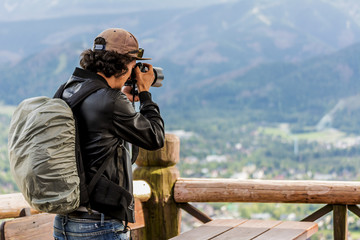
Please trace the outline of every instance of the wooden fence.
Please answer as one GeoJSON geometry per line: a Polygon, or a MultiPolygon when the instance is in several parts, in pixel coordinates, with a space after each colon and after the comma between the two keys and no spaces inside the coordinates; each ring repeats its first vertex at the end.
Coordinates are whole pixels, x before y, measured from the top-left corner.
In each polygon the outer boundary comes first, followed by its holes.
{"type": "Polygon", "coordinates": [[[327,204],[300,221],[314,221],[333,211],[333,234],[335,240],[347,240],[348,230],[347,215],[348,217],[348,209],[360,217],[360,208],[356,205],[360,203],[360,182],[338,181],[315,181],[259,180],[213,179],[188,179],[179,177],[179,172],[175,166],[179,159],[180,141],[176,136],[167,134],[165,148],[154,152],[142,150],[137,161],[138,167],[134,172],[134,179],[143,180],[149,183],[152,191],[150,200],[143,203],[145,222],[145,231],[146,239],[167,239],[176,236],[180,233],[181,218],[180,209],[184,210],[204,223],[211,221],[210,217],[193,207],[189,202],[246,202],[308,204],[327,204]]]}
{"type": "MultiPolygon", "coordinates": [[[[138,167],[134,170],[134,179],[146,181],[149,186],[143,198],[140,197],[144,224],[139,235],[133,239],[169,239],[180,234],[181,218],[181,208],[204,223],[211,221],[212,219],[191,205],[189,202],[243,202],[309,204],[327,204],[301,221],[314,221],[333,211],[333,222],[334,240],[340,240],[347,239],[348,228],[347,219],[348,209],[360,217],[360,210],[356,204],[360,204],[360,182],[321,181],[251,180],[221,179],[194,179],[181,178],[176,165],[179,161],[180,143],[179,139],[174,135],[166,134],[165,148],[155,151],[146,151],[141,149],[136,163],[138,167]]],[[[17,217],[27,209],[27,214],[38,214],[35,210],[29,209],[18,194],[0,195],[0,218],[17,217]]]]}

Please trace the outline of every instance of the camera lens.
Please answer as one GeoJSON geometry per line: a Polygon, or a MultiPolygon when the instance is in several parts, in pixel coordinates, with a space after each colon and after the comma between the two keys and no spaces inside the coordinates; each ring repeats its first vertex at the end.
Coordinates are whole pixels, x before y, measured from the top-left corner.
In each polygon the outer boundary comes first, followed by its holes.
{"type": "Polygon", "coordinates": [[[154,81],[152,84],[152,87],[161,87],[162,85],[162,81],[164,78],[163,69],[159,67],[153,67],[154,75],[155,76],[154,81]]]}

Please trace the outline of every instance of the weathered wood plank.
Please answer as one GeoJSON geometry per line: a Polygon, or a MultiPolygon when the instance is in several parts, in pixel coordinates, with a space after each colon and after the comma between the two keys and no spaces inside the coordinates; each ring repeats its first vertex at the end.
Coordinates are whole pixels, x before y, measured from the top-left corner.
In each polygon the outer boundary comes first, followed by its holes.
{"type": "Polygon", "coordinates": [[[292,240],[305,240],[318,231],[318,227],[317,223],[311,222],[301,222],[291,221],[287,221],[279,224],[263,234],[253,239],[256,240],[277,240],[281,239],[292,240]]]}
{"type": "Polygon", "coordinates": [[[129,226],[132,230],[145,227],[144,213],[143,211],[142,204],[140,200],[135,198],[135,206],[134,210],[135,216],[135,223],[128,223],[129,226]]]}
{"type": "Polygon", "coordinates": [[[182,209],[184,210],[191,215],[203,223],[207,223],[211,221],[212,221],[212,219],[204,213],[199,210],[190,204],[188,203],[179,203],[178,206],[182,209]]]}
{"type": "MultiPolygon", "coordinates": [[[[14,193],[8,194],[0,195],[0,219],[19,217],[22,209],[30,208],[31,215],[41,213],[36,210],[31,208],[29,204],[26,201],[21,193],[14,193]]],[[[134,181],[134,197],[138,199],[142,202],[149,200],[151,196],[151,190],[149,184],[144,181],[134,181]]]]}
{"type": "Polygon", "coordinates": [[[179,240],[184,239],[188,240],[192,239],[201,240],[206,240],[212,238],[233,228],[248,220],[238,219],[216,219],[212,221],[192,230],[191,230],[171,239],[172,240],[179,240]]]}
{"type": "Polygon", "coordinates": [[[252,239],[256,237],[281,223],[281,221],[266,220],[249,220],[228,231],[212,239],[213,240],[247,240],[252,239]]]}
{"type": "Polygon", "coordinates": [[[131,230],[131,235],[133,240],[138,240],[145,239],[144,236],[145,232],[145,227],[144,212],[142,206],[142,204],[140,200],[135,198],[135,223],[128,223],[131,230]]]}
{"type": "Polygon", "coordinates": [[[309,222],[313,222],[318,219],[322,217],[333,210],[333,205],[328,204],[313,213],[310,215],[301,220],[302,221],[309,222]]]}
{"type": "Polygon", "coordinates": [[[356,205],[348,205],[348,209],[353,213],[359,217],[360,217],[360,208],[356,205]]]}
{"type": "Polygon", "coordinates": [[[179,178],[175,184],[174,193],[175,202],[185,202],[268,202],[291,203],[317,203],[340,204],[352,205],[360,203],[360,182],[341,181],[301,181],[279,180],[248,180],[226,179],[187,179],[179,178]]]}
{"type": "MultiPolygon", "coordinates": [[[[22,194],[20,193],[15,193],[11,194],[8,194],[0,195],[0,219],[11,218],[20,216],[20,213],[22,209],[26,208],[30,208],[29,204],[26,202],[22,194]]],[[[31,214],[35,214],[39,213],[36,209],[31,209],[31,214]]]]}
{"type": "MultiPolygon", "coordinates": [[[[38,240],[47,239],[51,239],[53,232],[53,222],[55,214],[40,213],[40,214],[12,219],[5,222],[3,224],[4,235],[5,239],[40,239],[38,240]]],[[[145,225],[143,212],[142,205],[139,199],[135,199],[135,215],[136,223],[129,223],[129,226],[132,230],[132,234],[134,239],[142,239],[143,234],[142,229],[145,225]]]]}
{"type": "Polygon", "coordinates": [[[54,214],[41,213],[43,214],[38,214],[14,219],[6,221],[3,226],[5,239],[8,240],[13,240],[17,239],[26,240],[47,240],[52,238],[53,230],[53,223],[55,216],[54,214]]]}
{"type": "Polygon", "coordinates": [[[333,208],[333,221],[334,239],[337,240],[346,240],[348,239],[347,234],[348,236],[348,230],[347,217],[348,215],[347,210],[348,210],[346,205],[334,205],[333,208]]]}

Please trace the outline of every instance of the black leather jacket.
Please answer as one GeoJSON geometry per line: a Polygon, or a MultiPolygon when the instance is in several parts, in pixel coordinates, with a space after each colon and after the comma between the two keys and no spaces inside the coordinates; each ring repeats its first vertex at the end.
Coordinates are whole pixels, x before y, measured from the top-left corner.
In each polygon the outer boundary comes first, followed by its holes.
{"type": "MultiPolygon", "coordinates": [[[[131,103],[127,98],[120,90],[111,88],[103,77],[95,73],[78,68],[77,67],[67,83],[63,95],[64,101],[77,91],[86,80],[95,80],[100,82],[104,87],[88,96],[75,111],[78,121],[80,136],[81,149],[86,172],[95,173],[104,161],[109,159],[110,163],[106,168],[104,175],[113,182],[123,187],[132,194],[132,163],[129,151],[129,143],[148,150],[155,150],[164,146],[164,123],[157,105],[152,101],[150,92],[142,92],[139,94],[140,102],[140,112],[136,112],[131,103]]],[[[117,216],[118,219],[125,220],[123,216],[117,216]]],[[[128,219],[129,222],[133,222],[133,219],[128,219]]],[[[129,216],[133,216],[132,212],[129,216]]]]}

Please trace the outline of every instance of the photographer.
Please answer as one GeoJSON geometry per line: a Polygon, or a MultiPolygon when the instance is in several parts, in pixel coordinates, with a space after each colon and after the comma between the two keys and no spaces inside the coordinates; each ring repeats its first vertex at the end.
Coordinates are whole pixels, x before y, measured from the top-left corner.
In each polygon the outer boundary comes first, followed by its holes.
{"type": "Polygon", "coordinates": [[[82,69],[77,67],[67,83],[62,97],[65,101],[87,83],[91,81],[101,85],[101,88],[86,98],[74,112],[78,122],[81,150],[88,185],[93,176],[101,169],[105,168],[101,178],[105,179],[111,186],[115,185],[116,191],[108,190],[107,186],[96,185],[90,196],[90,203],[86,206],[81,206],[74,212],[64,215],[57,215],[54,224],[54,239],[129,239],[129,233],[126,222],[134,222],[134,202],[132,194],[132,167],[137,155],[137,146],[149,150],[155,150],[161,148],[164,143],[164,125],[158,106],[152,100],[149,90],[154,81],[154,74],[153,67],[149,64],[143,64],[148,70],[144,71],[136,66],[136,60],[150,60],[142,57],[144,52],[138,45],[136,38],[126,30],[115,28],[104,30],[95,38],[93,50],[85,50],[81,55],[80,65],[82,69]],[[130,101],[140,101],[140,111],[136,112],[130,101]],[[126,83],[132,83],[136,81],[138,95],[134,95],[132,89],[135,85],[126,83]],[[119,203],[128,203],[130,198],[130,205],[119,203]],[[121,201],[114,200],[117,196],[121,201]]]}

